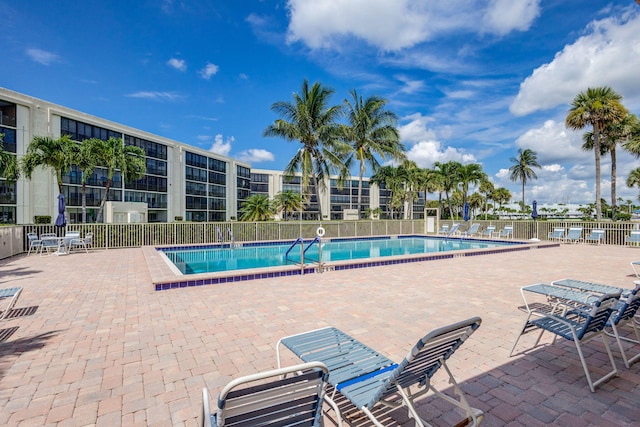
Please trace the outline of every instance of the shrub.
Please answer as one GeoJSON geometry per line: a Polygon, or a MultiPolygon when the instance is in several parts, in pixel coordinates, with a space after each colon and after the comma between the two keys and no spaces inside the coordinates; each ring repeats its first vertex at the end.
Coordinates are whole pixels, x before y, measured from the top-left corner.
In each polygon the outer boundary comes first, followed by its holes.
{"type": "Polygon", "coordinates": [[[51,224],[51,216],[43,215],[38,215],[34,217],[34,223],[37,224],[51,224]]]}

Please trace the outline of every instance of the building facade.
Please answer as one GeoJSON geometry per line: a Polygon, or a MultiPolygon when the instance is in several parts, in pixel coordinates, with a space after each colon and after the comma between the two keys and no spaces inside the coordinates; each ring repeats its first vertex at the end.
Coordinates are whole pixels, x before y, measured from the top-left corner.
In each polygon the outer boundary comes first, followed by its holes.
{"type": "MultiPolygon", "coordinates": [[[[28,146],[35,136],[57,138],[67,134],[78,143],[89,138],[107,139],[111,137],[120,138],[124,144],[140,147],[145,151],[146,173],[142,179],[126,183],[117,172],[109,191],[108,200],[114,202],[146,203],[148,207],[145,220],[149,222],[169,222],[182,219],[189,221],[226,221],[237,219],[243,202],[252,194],[263,194],[272,198],[281,191],[292,190],[301,193],[301,177],[285,177],[282,171],[252,169],[250,164],[205,150],[9,90],[0,87],[0,132],[3,136],[3,149],[20,159],[26,152],[28,146]]],[[[0,178],[0,223],[33,224],[35,216],[50,216],[54,221],[57,214],[57,183],[52,170],[38,167],[29,180],[21,176],[15,183],[0,178]]],[[[340,185],[336,178],[327,179],[318,201],[314,190],[308,195],[310,202],[305,211],[298,214],[302,220],[316,220],[321,206],[324,219],[343,219],[344,211],[356,209],[358,204],[358,178],[353,176],[340,185]]],[[[65,198],[67,223],[79,223],[82,219],[81,171],[74,166],[63,176],[63,194],[65,198]]],[[[87,222],[95,222],[99,206],[105,194],[107,177],[106,168],[96,168],[86,185],[87,222]]],[[[360,216],[364,217],[367,209],[378,209],[384,218],[387,207],[388,191],[369,184],[369,178],[364,178],[360,216]]]]}

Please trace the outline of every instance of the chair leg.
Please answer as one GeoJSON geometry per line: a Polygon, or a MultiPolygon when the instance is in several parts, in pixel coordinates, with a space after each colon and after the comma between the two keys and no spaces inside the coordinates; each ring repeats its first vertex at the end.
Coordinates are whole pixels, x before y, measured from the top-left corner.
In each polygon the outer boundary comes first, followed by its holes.
{"type": "Polygon", "coordinates": [[[631,365],[638,360],[640,360],[640,352],[634,356],[628,359],[624,348],[622,342],[623,340],[629,342],[636,344],[640,344],[640,332],[636,326],[633,319],[630,319],[626,322],[629,322],[633,328],[636,340],[630,338],[622,337],[619,330],[618,326],[623,326],[613,324],[611,325],[613,332],[613,334],[606,332],[607,335],[614,336],[618,345],[623,361],[626,368],[629,369],[631,365]]]}
{"type": "Polygon", "coordinates": [[[591,392],[595,392],[595,387],[610,378],[618,375],[618,371],[610,348],[605,335],[602,331],[601,333],[597,334],[602,337],[605,348],[612,366],[613,370],[608,373],[597,380],[596,381],[592,381],[581,347],[580,340],[574,339],[579,356],[590,388],[591,392]]]}

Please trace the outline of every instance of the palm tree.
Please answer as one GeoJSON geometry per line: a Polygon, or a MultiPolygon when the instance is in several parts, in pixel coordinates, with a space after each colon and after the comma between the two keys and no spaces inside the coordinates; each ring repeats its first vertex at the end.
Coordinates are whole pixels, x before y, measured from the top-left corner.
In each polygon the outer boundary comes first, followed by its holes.
{"type": "Polygon", "coordinates": [[[398,200],[403,199],[402,190],[402,186],[404,182],[404,178],[400,168],[392,166],[384,166],[379,168],[370,178],[370,182],[379,186],[380,188],[383,184],[386,190],[390,193],[387,200],[387,210],[390,216],[390,220],[394,218],[394,208],[398,206],[398,200]]]}
{"type": "Polygon", "coordinates": [[[82,142],[74,146],[72,163],[81,171],[82,217],[82,223],[86,223],[86,185],[93,174],[95,169],[98,165],[98,160],[100,155],[99,151],[101,146],[101,140],[94,138],[82,140],[82,142]]]}
{"type": "Polygon", "coordinates": [[[450,161],[446,163],[435,162],[434,165],[436,171],[439,175],[443,190],[445,194],[449,208],[450,218],[453,218],[453,211],[450,196],[450,192],[455,189],[458,183],[458,171],[463,165],[454,161],[450,161]]]}
{"type": "Polygon", "coordinates": [[[262,194],[255,194],[250,196],[244,201],[240,210],[242,214],[240,218],[243,221],[265,221],[273,218],[274,212],[273,206],[267,196],[262,194]]]}
{"type": "Polygon", "coordinates": [[[467,197],[469,189],[469,184],[477,184],[487,179],[487,175],[483,171],[481,165],[476,163],[472,163],[470,164],[462,165],[458,170],[458,182],[462,185],[463,205],[467,202],[467,197]]]}
{"type": "Polygon", "coordinates": [[[434,170],[426,168],[422,168],[417,170],[414,174],[413,181],[417,191],[424,193],[424,204],[427,208],[428,200],[428,193],[435,192],[439,190],[438,181],[438,174],[434,170]]]}
{"type": "MultiPolygon", "coordinates": [[[[501,210],[503,204],[508,202],[510,201],[512,196],[509,190],[503,187],[502,187],[495,189],[495,190],[492,194],[492,199],[497,203],[501,210]]],[[[494,207],[494,214],[495,212],[495,205],[494,207]]]]}
{"type": "Polygon", "coordinates": [[[101,201],[97,216],[97,222],[102,222],[103,211],[116,171],[119,170],[121,174],[123,182],[135,181],[142,178],[146,173],[146,166],[145,153],[144,149],[136,146],[124,145],[121,138],[111,137],[107,140],[96,139],[93,143],[97,146],[92,148],[97,155],[97,160],[98,164],[107,170],[107,178],[104,195],[101,201]]]}
{"type": "Polygon", "coordinates": [[[601,197],[601,187],[600,183],[601,177],[600,163],[601,155],[600,142],[602,134],[608,124],[614,124],[619,122],[627,115],[627,111],[620,101],[623,97],[608,87],[598,87],[596,88],[588,88],[586,92],[579,93],[574,99],[570,110],[565,121],[567,127],[578,130],[590,125],[593,131],[593,148],[595,155],[596,219],[600,221],[602,216],[601,197]]]}
{"type": "Polygon", "coordinates": [[[481,194],[477,192],[473,192],[468,198],[469,207],[474,214],[473,215],[474,219],[476,217],[475,213],[476,209],[481,209],[486,202],[485,201],[485,197],[481,194]]]}
{"type": "Polygon", "coordinates": [[[350,92],[353,101],[344,100],[346,114],[348,124],[342,127],[343,138],[351,147],[353,156],[346,161],[348,167],[354,157],[359,164],[358,178],[359,176],[357,210],[360,214],[362,202],[362,187],[363,177],[366,172],[367,162],[374,171],[380,166],[377,155],[383,160],[403,160],[405,148],[400,141],[398,131],[396,127],[397,117],[394,113],[384,109],[387,103],[385,99],[375,96],[371,96],[364,100],[355,89],[350,92]]]}
{"type": "MultiPolygon", "coordinates": [[[[282,101],[273,104],[270,109],[284,118],[275,120],[273,124],[269,125],[262,134],[268,137],[280,137],[290,141],[299,141],[302,145],[288,164],[285,169],[286,176],[293,176],[296,172],[301,171],[302,193],[306,196],[314,189],[318,205],[319,219],[322,219],[322,207],[320,201],[320,187],[325,185],[325,177],[330,176],[334,171],[338,171],[343,178],[349,172],[343,163],[348,147],[339,141],[340,131],[336,122],[342,113],[341,106],[328,106],[328,100],[334,91],[316,82],[310,88],[306,78],[302,85],[301,94],[293,93],[294,103],[282,101]]],[[[309,198],[307,203],[312,202],[309,198]]]]}
{"type": "Polygon", "coordinates": [[[9,152],[4,151],[3,142],[3,135],[4,134],[0,133],[0,177],[4,178],[10,181],[14,181],[18,179],[19,173],[19,169],[17,160],[15,155],[9,152]]]}
{"type": "Polygon", "coordinates": [[[21,168],[27,179],[31,179],[34,170],[39,166],[52,169],[56,176],[59,194],[63,194],[63,175],[71,169],[73,158],[73,152],[75,144],[71,139],[69,135],[64,135],[57,139],[47,137],[35,136],[27,148],[26,154],[21,160],[21,168]]]}
{"type": "Polygon", "coordinates": [[[285,190],[278,193],[275,197],[273,202],[274,209],[278,212],[283,212],[282,218],[286,221],[288,217],[288,213],[300,211],[304,209],[305,202],[301,194],[295,191],[291,190],[285,190]]]}
{"type": "Polygon", "coordinates": [[[485,214],[485,221],[487,218],[488,206],[488,202],[493,193],[495,189],[494,184],[490,181],[488,179],[484,179],[484,180],[480,182],[479,188],[479,192],[484,195],[485,206],[484,210],[485,214]]]}
{"type": "Polygon", "coordinates": [[[537,176],[532,167],[542,168],[537,161],[537,153],[530,149],[518,149],[518,157],[513,157],[509,159],[514,164],[509,168],[511,181],[522,181],[522,212],[525,213],[525,187],[527,180],[537,179],[537,176]]]}
{"type": "MultiPolygon", "coordinates": [[[[640,188],[640,167],[631,171],[626,181],[627,186],[631,188],[636,187],[640,188]]],[[[639,193],[638,199],[640,200],[640,195],[639,193]]]]}

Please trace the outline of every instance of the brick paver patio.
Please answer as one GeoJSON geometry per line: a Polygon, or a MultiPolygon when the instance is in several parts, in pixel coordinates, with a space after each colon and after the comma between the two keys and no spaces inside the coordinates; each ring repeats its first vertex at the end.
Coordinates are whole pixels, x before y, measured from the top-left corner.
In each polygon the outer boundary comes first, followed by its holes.
{"type": "MultiPolygon", "coordinates": [[[[632,288],[631,261],[640,260],[640,249],[603,246],[567,245],[554,248],[317,274],[154,292],[141,249],[107,250],[61,256],[20,256],[0,262],[0,288],[21,286],[25,289],[10,319],[0,323],[0,425],[19,426],[197,426],[203,385],[210,388],[213,403],[221,387],[234,377],[276,367],[275,342],[282,336],[330,325],[339,328],[398,362],[419,338],[436,327],[476,315],[483,318],[482,326],[454,356],[451,366],[473,404],[487,413],[483,426],[568,426],[637,425],[640,419],[640,362],[626,370],[616,348],[612,347],[621,374],[590,393],[573,344],[559,341],[509,359],[508,354],[525,314],[516,308],[521,303],[520,286],[568,277],[632,288]]],[[[455,423],[460,418],[429,395],[420,402],[419,411],[436,425],[455,423]]],[[[584,347],[589,365],[595,367],[607,361],[602,345],[595,340],[584,347]]],[[[403,412],[393,412],[390,425],[412,425],[403,412]]],[[[532,337],[524,336],[522,345],[533,343],[532,337]]],[[[286,355],[289,363],[297,362],[293,356],[286,355]]]]}

